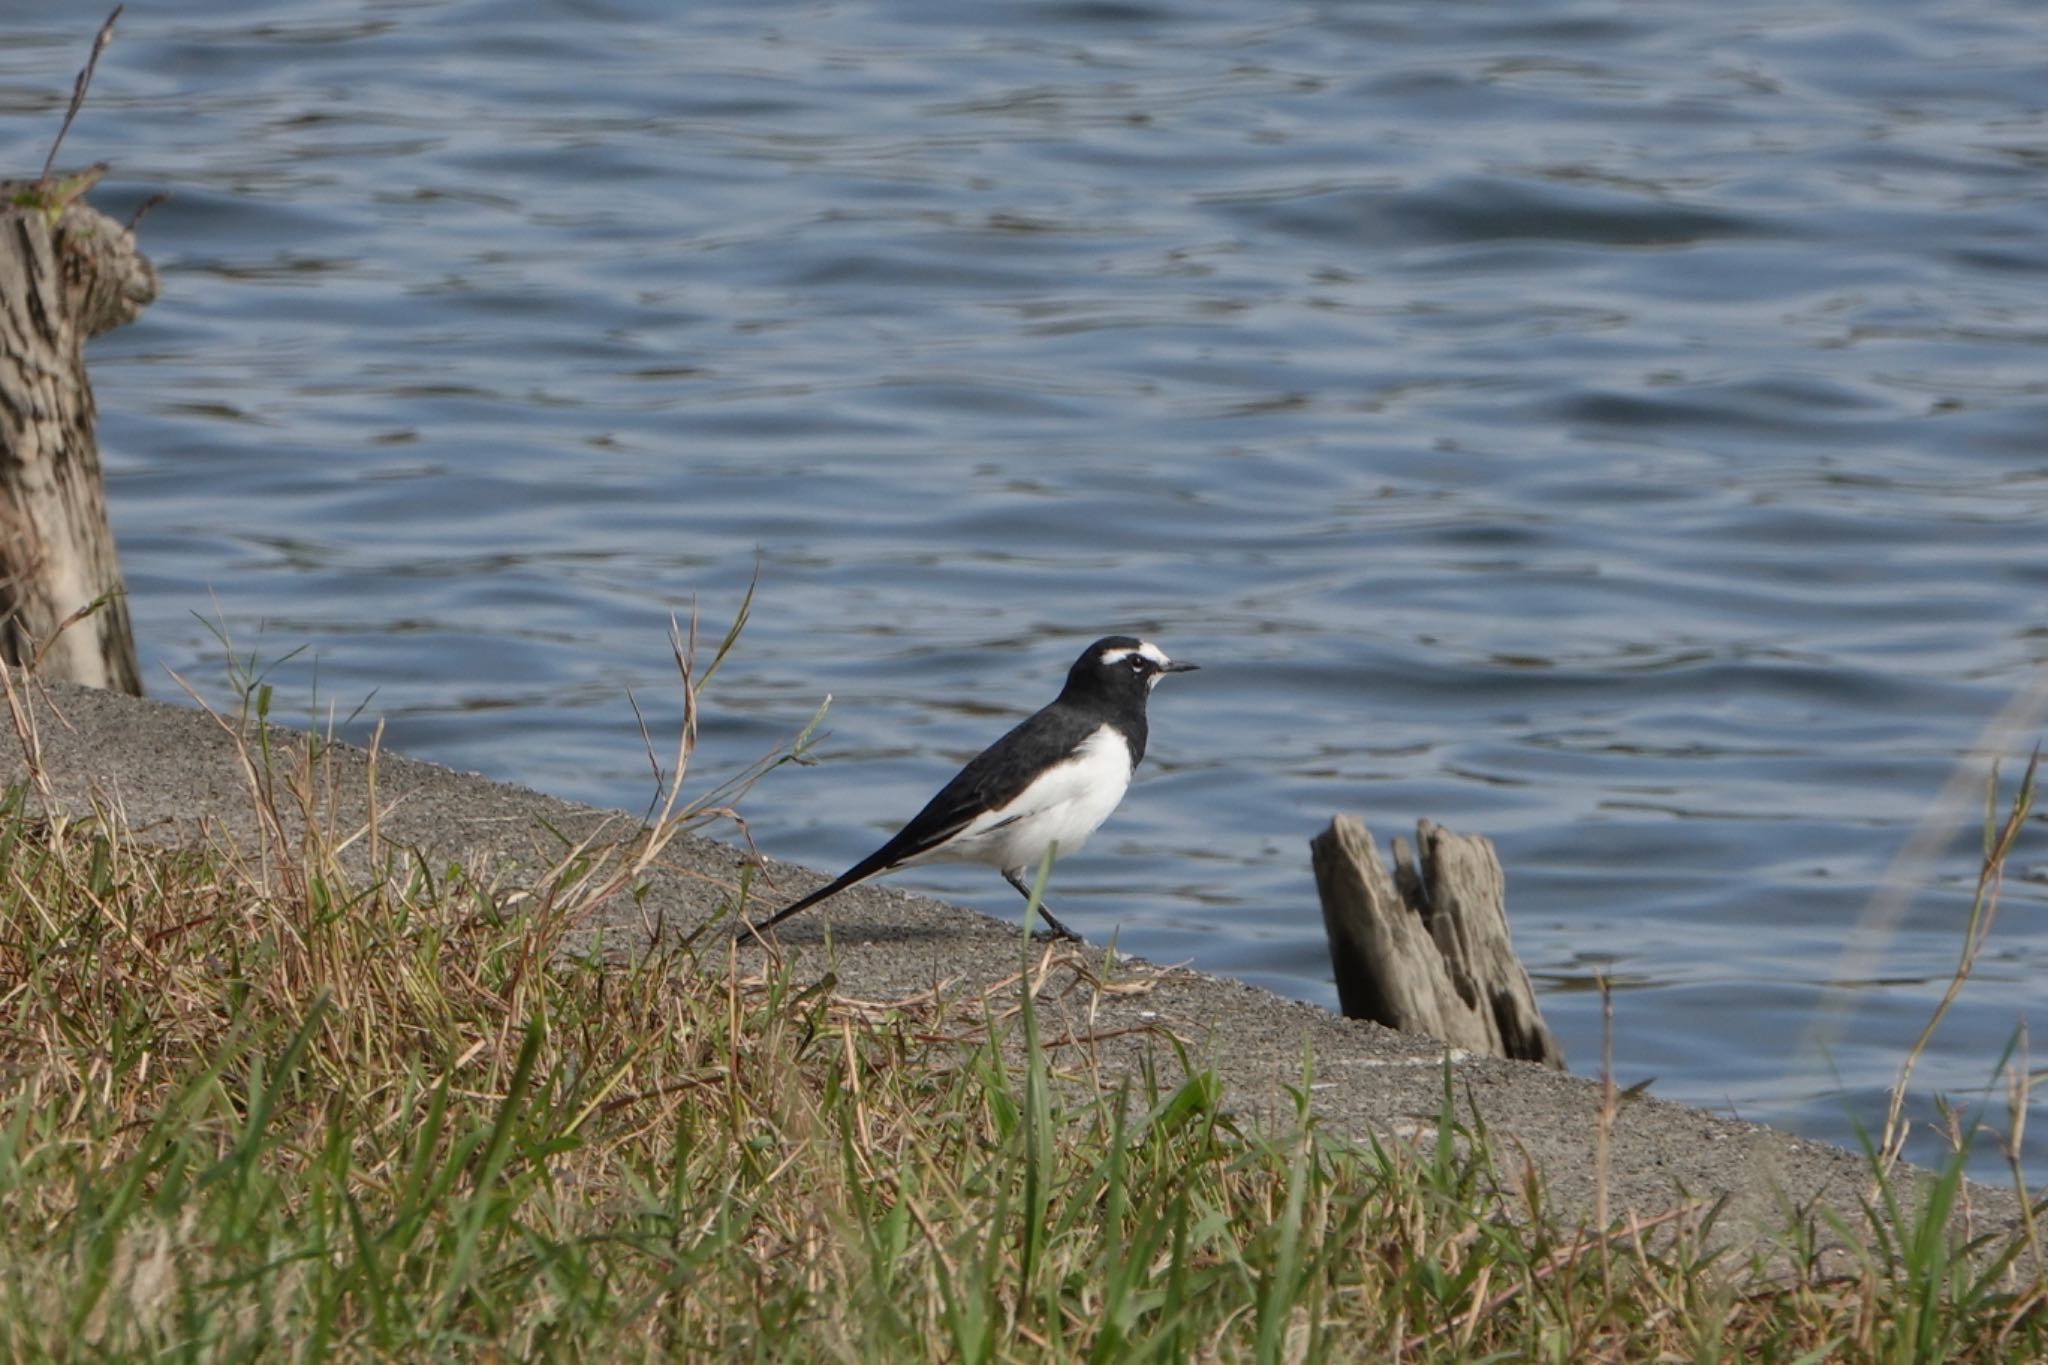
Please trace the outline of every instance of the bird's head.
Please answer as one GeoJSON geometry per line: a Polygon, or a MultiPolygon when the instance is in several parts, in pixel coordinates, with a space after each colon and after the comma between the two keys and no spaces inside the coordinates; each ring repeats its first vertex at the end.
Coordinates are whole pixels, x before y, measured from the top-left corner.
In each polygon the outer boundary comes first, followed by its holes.
{"type": "Polygon", "coordinates": [[[1096,641],[1083,652],[1070,670],[1067,686],[1069,691],[1144,697],[1165,674],[1195,670],[1198,665],[1173,661],[1155,644],[1130,636],[1112,636],[1096,641]]]}

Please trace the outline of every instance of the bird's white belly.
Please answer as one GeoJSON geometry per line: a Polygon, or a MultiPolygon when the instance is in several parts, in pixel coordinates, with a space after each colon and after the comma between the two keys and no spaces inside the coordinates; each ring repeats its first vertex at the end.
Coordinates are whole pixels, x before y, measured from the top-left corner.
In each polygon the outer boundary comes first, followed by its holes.
{"type": "Polygon", "coordinates": [[[1061,858],[1079,849],[1120,802],[1133,772],[1128,745],[1117,731],[1106,725],[1083,743],[1069,760],[1049,770],[1011,802],[976,819],[960,835],[926,857],[931,860],[983,862],[1004,870],[1036,867],[1048,846],[1056,842],[1061,858]]]}

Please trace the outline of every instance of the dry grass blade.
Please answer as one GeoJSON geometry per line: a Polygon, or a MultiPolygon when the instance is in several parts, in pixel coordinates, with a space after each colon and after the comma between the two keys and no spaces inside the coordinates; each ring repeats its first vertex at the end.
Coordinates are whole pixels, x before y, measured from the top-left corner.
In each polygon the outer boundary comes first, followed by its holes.
{"type": "MultiPolygon", "coordinates": [[[[87,62],[75,78],[73,91],[66,114],[53,140],[38,180],[38,188],[47,193],[51,189],[50,177],[61,146],[83,104],[99,59],[111,41],[115,24],[126,6],[117,5],[102,24],[96,35],[87,62]]],[[[81,190],[62,196],[60,202],[47,206],[61,212],[64,202],[81,190]]]]}
{"type": "Polygon", "coordinates": [[[32,684],[33,673],[26,669],[17,670],[0,658],[0,689],[4,689],[9,717],[29,780],[48,811],[56,808],[50,778],[42,762],[42,749],[36,709],[30,705],[24,690],[32,684]]]}
{"type": "MultiPolygon", "coordinates": [[[[1891,862],[1826,977],[1837,982],[1864,982],[1879,974],[1883,955],[1929,871],[1968,821],[1984,782],[1974,761],[1959,761],[1891,862]]],[[[2048,670],[2038,670],[2027,686],[2017,691],[1980,730],[1966,751],[1971,755],[2007,753],[2024,747],[2048,714],[2048,670]]],[[[1805,1037],[1791,1052],[1802,1067],[1828,1051],[1839,1038],[1859,997],[1839,990],[1818,1009],[1805,1037]]]]}
{"type": "MultiPolygon", "coordinates": [[[[1639,1243],[1643,1231],[1654,1230],[1696,1216],[1711,1206],[1711,1201],[1691,1200],[1646,1219],[1631,1214],[1626,1227],[1611,1228],[1591,1237],[1577,1233],[1568,1244],[1550,1253],[1522,1279],[1488,1298],[1476,1296],[1467,1317],[1476,1318],[1497,1313],[1519,1297],[1529,1294],[1564,1273],[1585,1264],[1589,1253],[1639,1243]]],[[[1463,1327],[1463,1321],[1451,1321],[1440,1324],[1433,1332],[1410,1336],[1402,1342],[1402,1351],[1414,1351],[1463,1327]]]]}
{"type": "Polygon", "coordinates": [[[1883,1165],[1888,1169],[1902,1154],[1907,1134],[1903,1116],[1905,1098],[1916,1064],[1972,974],[1995,921],[2006,862],[2032,809],[2040,764],[2040,748],[2035,748],[2002,823],[1997,816],[1999,768],[1994,761],[1986,781],[1984,844],[1974,892],[1955,967],[1943,993],[1907,1053],[1891,1091],[1878,1148],[1883,1165]]]}
{"type": "MultiPolygon", "coordinates": [[[[120,597],[124,590],[117,588],[102,593],[64,617],[46,639],[35,641],[28,667],[31,673],[39,669],[48,653],[66,631],[89,618],[120,597]]],[[[79,193],[90,187],[89,183],[77,189],[79,193]]],[[[96,182],[99,175],[93,174],[89,180],[96,182]]]]}

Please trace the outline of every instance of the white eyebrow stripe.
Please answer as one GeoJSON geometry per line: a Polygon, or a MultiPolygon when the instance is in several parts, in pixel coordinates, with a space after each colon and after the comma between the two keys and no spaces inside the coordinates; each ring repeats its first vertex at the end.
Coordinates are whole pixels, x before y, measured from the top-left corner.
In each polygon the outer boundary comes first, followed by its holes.
{"type": "Polygon", "coordinates": [[[1137,646],[1105,650],[1097,657],[1102,666],[1111,666],[1125,661],[1135,656],[1142,657],[1159,669],[1163,669],[1171,663],[1167,655],[1155,645],[1147,641],[1140,641],[1137,646]]]}

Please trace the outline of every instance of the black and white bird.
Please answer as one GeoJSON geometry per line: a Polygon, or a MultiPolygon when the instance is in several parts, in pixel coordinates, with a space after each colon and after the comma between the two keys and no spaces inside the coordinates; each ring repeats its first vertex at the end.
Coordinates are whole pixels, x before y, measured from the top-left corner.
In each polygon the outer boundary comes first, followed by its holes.
{"type": "MultiPolygon", "coordinates": [[[[1147,744],[1147,703],[1151,690],[1165,674],[1195,670],[1197,665],[1172,660],[1154,644],[1129,636],[1110,636],[1092,643],[1075,662],[1057,699],[1010,731],[971,761],[898,833],[835,880],[750,927],[757,934],[871,876],[933,860],[990,863],[1028,900],[1032,889],[1025,878],[1055,845],[1055,858],[1076,851],[1119,804],[1147,744]]],[[[1039,910],[1053,934],[1073,941],[1079,938],[1041,904],[1039,910]]]]}

